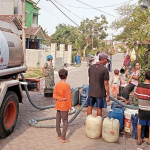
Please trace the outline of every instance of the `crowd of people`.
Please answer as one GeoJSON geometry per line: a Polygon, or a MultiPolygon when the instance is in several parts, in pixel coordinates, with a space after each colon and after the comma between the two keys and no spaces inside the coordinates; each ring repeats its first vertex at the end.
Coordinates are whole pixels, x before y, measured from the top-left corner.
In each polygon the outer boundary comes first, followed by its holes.
{"type": "MultiPolygon", "coordinates": [[[[89,81],[89,91],[87,100],[88,106],[87,111],[87,115],[93,114],[91,113],[95,103],[97,104],[97,116],[102,116],[102,108],[107,108],[107,104],[110,100],[110,90],[113,97],[118,98],[119,88],[122,81],[119,75],[119,70],[114,69],[114,75],[111,82],[111,91],[109,85],[109,71],[106,66],[106,64],[111,63],[111,60],[107,53],[104,52],[100,53],[99,52],[95,55],[95,59],[88,69],[89,81]]],[[[68,115],[71,109],[71,93],[69,84],[66,83],[66,78],[67,80],[68,73],[67,69],[61,69],[58,73],[60,78],[60,82],[55,85],[54,80],[54,71],[52,65],[52,60],[53,58],[50,54],[47,58],[48,63],[45,64],[43,68],[43,73],[45,77],[45,83],[46,87],[53,88],[54,90],[53,94],[53,98],[56,99],[56,103],[55,108],[57,110],[56,121],[56,130],[59,140],[63,143],[70,142],[66,138],[66,134],[68,123],[68,115]],[[61,118],[63,122],[63,129],[61,134],[60,128],[61,118]]],[[[124,61],[123,66],[125,67],[126,77],[128,77],[128,84],[124,88],[122,96],[126,105],[129,103],[129,96],[132,91],[136,86],[136,94],[139,99],[139,109],[138,132],[138,138],[137,143],[138,145],[142,144],[141,135],[141,129],[142,125],[149,125],[149,136],[150,134],[150,71],[146,71],[145,77],[146,79],[144,83],[138,83],[138,78],[140,74],[140,65],[137,61],[134,66],[131,67],[130,55],[127,55],[124,61]],[[131,69],[129,72],[129,67],[131,69]]],[[[150,135],[147,144],[150,145],[150,135]]]]}

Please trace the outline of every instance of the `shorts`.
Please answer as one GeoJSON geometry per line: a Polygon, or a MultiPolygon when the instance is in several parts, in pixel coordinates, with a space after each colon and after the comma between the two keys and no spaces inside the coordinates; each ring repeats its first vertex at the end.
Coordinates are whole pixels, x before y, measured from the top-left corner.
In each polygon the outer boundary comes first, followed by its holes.
{"type": "Polygon", "coordinates": [[[94,106],[95,102],[96,103],[98,108],[107,108],[107,106],[106,99],[104,98],[98,98],[90,96],[88,96],[88,98],[87,102],[88,106],[94,106]]]}
{"type": "Polygon", "coordinates": [[[112,86],[111,93],[114,94],[119,94],[119,85],[117,84],[113,84],[112,86]]]}
{"type": "Polygon", "coordinates": [[[144,120],[138,119],[138,124],[141,125],[146,125],[150,126],[150,120],[144,120]]]}

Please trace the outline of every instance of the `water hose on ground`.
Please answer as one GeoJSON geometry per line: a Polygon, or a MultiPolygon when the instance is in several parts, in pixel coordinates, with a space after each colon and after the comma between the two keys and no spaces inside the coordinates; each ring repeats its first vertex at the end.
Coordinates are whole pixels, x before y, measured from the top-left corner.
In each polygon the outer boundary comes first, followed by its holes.
{"type": "MultiPolygon", "coordinates": [[[[36,105],[31,99],[30,94],[29,94],[27,85],[24,85],[25,91],[30,103],[36,108],[42,110],[49,109],[50,108],[54,108],[55,106],[55,105],[41,106],[36,105]]],[[[23,81],[24,82],[26,82],[24,75],[21,73],[20,74],[23,81]]]]}
{"type": "MultiPolygon", "coordinates": [[[[41,124],[43,125],[37,123],[40,121],[49,120],[56,119],[56,116],[51,116],[53,117],[47,117],[41,118],[31,119],[28,124],[33,127],[40,128],[56,128],[56,125],[45,125],[41,124]]],[[[69,125],[79,114],[83,108],[87,100],[85,101],[84,101],[78,110],[74,115],[68,122],[69,125]]],[[[62,128],[63,126],[61,123],[60,127],[62,128]]],[[[74,111],[73,109],[72,112],[75,112],[75,110],[73,107],[74,111]]]]}
{"type": "MultiPolygon", "coordinates": [[[[57,126],[53,125],[38,125],[37,122],[47,120],[56,119],[56,116],[51,116],[53,117],[46,117],[34,119],[32,119],[29,121],[29,125],[31,126],[43,128],[54,128],[57,126]]],[[[39,106],[34,103],[31,99],[30,95],[28,91],[27,85],[24,85],[24,87],[26,92],[27,98],[28,96],[29,101],[34,107],[38,109],[43,110],[51,108],[54,108],[55,106],[56,105],[43,106],[39,106]]],[[[71,123],[78,115],[82,109],[83,108],[86,102],[85,100],[85,103],[83,103],[76,113],[74,112],[76,111],[74,107],[72,107],[71,113],[69,115],[75,114],[69,121],[68,123],[71,123]]],[[[22,78],[23,82],[27,82],[26,81],[23,74],[21,72],[20,74],[22,78]]],[[[62,128],[62,125],[61,126],[62,128]]]]}
{"type": "MultiPolygon", "coordinates": [[[[56,119],[56,116],[52,116],[54,117],[47,117],[41,118],[31,119],[28,124],[33,127],[40,128],[56,128],[56,125],[42,125],[37,123],[40,121],[48,120],[55,119],[56,119]]],[[[112,100],[124,107],[131,109],[138,109],[138,107],[129,105],[127,105],[123,103],[112,97],[110,97],[111,99],[112,100]]],[[[74,115],[68,122],[69,125],[79,114],[83,108],[85,104],[87,101],[88,100],[84,101],[78,110],[74,115]]],[[[60,127],[62,128],[63,126],[61,123],[60,127]]]]}
{"type": "Polygon", "coordinates": [[[135,110],[139,108],[137,106],[127,105],[121,102],[114,98],[110,96],[111,100],[117,103],[122,106],[130,109],[134,109],[135,110]]]}
{"type": "MultiPolygon", "coordinates": [[[[53,117],[45,117],[41,118],[31,119],[28,124],[33,127],[42,128],[56,128],[56,125],[41,125],[37,123],[40,121],[48,120],[55,119],[56,119],[56,116],[51,116],[53,117]]],[[[55,106],[56,105],[43,106],[39,106],[34,103],[31,99],[30,95],[28,91],[27,85],[24,85],[25,91],[30,103],[36,108],[42,110],[48,109],[50,108],[54,108],[55,106]]],[[[76,108],[72,107],[71,114],[76,113],[75,114],[74,115],[68,122],[69,125],[79,114],[83,108],[85,104],[87,101],[88,100],[84,101],[80,107],[77,112],[75,113],[75,109],[76,108]]],[[[138,107],[130,105],[127,105],[110,96],[111,100],[112,100],[124,107],[132,109],[138,109],[138,107]]],[[[26,81],[23,74],[21,72],[20,74],[22,78],[23,82],[27,82],[26,81]]],[[[61,126],[62,128],[62,123],[61,126]]]]}

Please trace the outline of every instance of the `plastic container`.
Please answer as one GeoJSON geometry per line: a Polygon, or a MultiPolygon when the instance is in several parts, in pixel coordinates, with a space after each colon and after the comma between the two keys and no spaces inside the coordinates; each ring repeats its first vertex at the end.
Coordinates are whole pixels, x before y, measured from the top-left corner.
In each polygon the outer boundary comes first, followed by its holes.
{"type": "Polygon", "coordinates": [[[80,59],[81,61],[80,56],[76,55],[75,58],[76,65],[80,64],[80,59]]]}
{"type": "Polygon", "coordinates": [[[124,107],[119,104],[115,102],[114,101],[111,105],[111,109],[119,108],[123,108],[124,107]]]}
{"type": "MultiPolygon", "coordinates": [[[[130,127],[131,131],[130,129],[131,135],[131,136],[133,139],[137,139],[137,128],[138,118],[138,114],[134,114],[136,115],[132,114],[131,117],[131,129],[130,127]]],[[[142,126],[141,137],[143,140],[144,138],[145,126],[142,126]]]]}
{"type": "Polygon", "coordinates": [[[88,115],[86,119],[85,133],[87,137],[96,139],[101,137],[102,131],[102,117],[98,116],[94,117],[93,115],[88,115]]]}
{"type": "Polygon", "coordinates": [[[137,112],[138,114],[138,110],[134,110],[130,109],[127,108],[124,112],[124,117],[125,115],[124,122],[124,130],[129,133],[130,133],[131,121],[131,115],[134,114],[134,116],[137,112]]]}
{"type": "Polygon", "coordinates": [[[71,88],[71,96],[72,106],[77,106],[75,105],[79,104],[79,92],[78,88],[71,88]]]}
{"type": "MultiPolygon", "coordinates": [[[[83,105],[81,104],[85,101],[87,101],[87,96],[88,98],[87,89],[88,88],[83,88],[81,93],[80,94],[80,103],[78,104],[83,105]]],[[[85,107],[89,106],[87,104],[87,103],[88,102],[86,102],[84,106],[85,107]]]]}
{"type": "Polygon", "coordinates": [[[124,111],[124,108],[114,108],[112,111],[112,108],[109,112],[109,118],[112,119],[110,118],[118,119],[120,124],[120,126],[119,130],[122,131],[123,127],[124,111]]]}
{"type": "Polygon", "coordinates": [[[105,118],[103,122],[102,135],[102,137],[105,141],[110,142],[118,142],[119,136],[119,121],[116,119],[110,118],[112,119],[106,118],[105,118]]]}

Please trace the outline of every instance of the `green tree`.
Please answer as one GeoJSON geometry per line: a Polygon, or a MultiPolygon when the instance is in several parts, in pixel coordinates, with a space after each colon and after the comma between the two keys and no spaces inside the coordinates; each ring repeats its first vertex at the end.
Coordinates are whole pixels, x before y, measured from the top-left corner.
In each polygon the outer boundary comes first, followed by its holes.
{"type": "Polygon", "coordinates": [[[132,17],[131,16],[133,12],[136,7],[136,6],[135,4],[131,4],[133,5],[126,3],[128,4],[125,4],[121,6],[116,9],[115,10],[119,17],[115,21],[114,20],[110,26],[110,28],[117,30],[121,28],[125,28],[126,27],[126,23],[131,20],[132,17]]]}
{"type": "Polygon", "coordinates": [[[56,31],[51,37],[51,41],[52,43],[65,44],[72,44],[74,49],[77,49],[79,45],[78,42],[80,34],[79,35],[78,29],[72,26],[64,24],[60,24],[56,27],[56,31]]]}
{"type": "Polygon", "coordinates": [[[85,53],[88,46],[92,45],[92,50],[93,48],[93,44],[96,44],[96,42],[98,47],[98,41],[99,41],[103,39],[107,36],[106,29],[107,31],[107,26],[108,22],[106,21],[106,17],[103,15],[99,16],[101,17],[96,17],[92,20],[91,20],[87,18],[81,22],[81,23],[78,29],[81,34],[81,36],[83,47],[83,55],[85,58],[85,53]]]}

